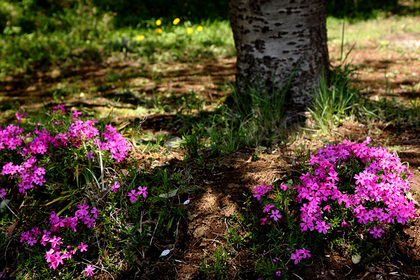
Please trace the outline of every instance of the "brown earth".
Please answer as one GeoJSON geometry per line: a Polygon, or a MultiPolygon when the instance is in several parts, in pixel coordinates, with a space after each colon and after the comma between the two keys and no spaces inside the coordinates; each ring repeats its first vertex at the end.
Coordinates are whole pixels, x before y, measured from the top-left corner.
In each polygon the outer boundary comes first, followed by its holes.
{"type": "MultiPolygon", "coordinates": [[[[217,276],[204,274],[200,269],[204,260],[212,264],[212,254],[218,247],[225,246],[227,229],[232,226],[240,226],[234,218],[236,214],[244,211],[245,203],[255,187],[262,183],[270,183],[273,177],[297,176],[301,158],[294,156],[293,150],[301,144],[306,148],[305,153],[313,152],[326,141],[343,140],[361,141],[370,135],[374,144],[399,147],[399,156],[408,163],[416,181],[412,185],[412,197],[420,203],[420,150],[419,125],[395,125],[391,123],[358,123],[348,121],[328,136],[308,135],[285,147],[278,147],[258,151],[259,157],[255,158],[255,149],[241,150],[219,159],[205,159],[203,164],[196,161],[182,162],[182,151],[176,150],[164,155],[157,154],[148,156],[161,163],[170,163],[168,170],[191,169],[191,186],[200,188],[204,191],[195,195],[187,207],[188,221],[181,224],[171,257],[159,261],[141,275],[127,276],[127,279],[211,279],[217,276]]],[[[167,65],[144,65],[130,61],[86,66],[75,69],[52,69],[47,72],[38,72],[25,78],[7,77],[2,86],[0,96],[3,103],[18,101],[24,108],[32,109],[42,106],[49,106],[61,101],[60,97],[55,100],[52,92],[57,89],[57,84],[70,85],[78,77],[77,91],[86,93],[66,96],[64,103],[68,106],[84,107],[98,111],[103,107],[110,106],[132,109],[141,100],[134,98],[115,100],[117,89],[127,87],[144,92],[151,97],[154,93],[172,91],[176,96],[192,90],[203,97],[208,107],[227,94],[225,80],[233,81],[235,69],[235,58],[219,58],[184,64],[178,63],[167,65]],[[111,70],[128,78],[114,81],[113,87],[98,88],[107,84],[106,79],[111,70]]],[[[397,99],[401,102],[413,102],[419,94],[420,61],[417,55],[409,50],[420,41],[417,33],[384,38],[399,49],[388,48],[384,49],[375,41],[362,49],[353,49],[348,61],[358,68],[357,85],[374,101],[381,97],[397,99]]],[[[386,247],[390,249],[388,258],[369,264],[353,263],[350,256],[328,251],[316,253],[308,263],[293,273],[293,279],[420,279],[420,220],[416,218],[402,228],[401,238],[396,238],[386,247]]],[[[230,253],[228,260],[229,279],[253,279],[253,262],[255,258],[249,248],[239,248],[230,253]]],[[[147,116],[142,127],[158,132],[168,128],[164,122],[167,115],[147,116]]],[[[334,64],[340,63],[333,59],[339,56],[339,48],[331,48],[330,53],[334,64]]],[[[116,118],[114,122],[139,119],[139,116],[116,118]]],[[[12,114],[3,109],[3,117],[10,118],[12,114]]],[[[176,130],[167,132],[176,135],[176,130]]]]}

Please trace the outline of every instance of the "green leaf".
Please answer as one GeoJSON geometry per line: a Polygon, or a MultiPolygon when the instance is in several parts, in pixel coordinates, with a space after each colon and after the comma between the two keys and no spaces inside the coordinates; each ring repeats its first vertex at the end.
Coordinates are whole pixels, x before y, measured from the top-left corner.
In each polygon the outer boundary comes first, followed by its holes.
{"type": "Polygon", "coordinates": [[[159,197],[167,198],[171,198],[175,196],[177,194],[178,190],[179,189],[174,189],[176,190],[173,190],[167,193],[161,194],[160,193],[159,197]]]}

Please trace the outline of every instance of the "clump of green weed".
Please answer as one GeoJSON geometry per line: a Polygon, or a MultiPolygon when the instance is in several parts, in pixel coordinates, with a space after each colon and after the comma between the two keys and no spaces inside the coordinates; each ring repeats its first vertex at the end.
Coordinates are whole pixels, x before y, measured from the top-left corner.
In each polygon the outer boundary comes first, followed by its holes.
{"type": "Polygon", "coordinates": [[[311,116],[315,122],[317,127],[323,132],[327,132],[340,125],[345,121],[349,119],[356,114],[358,105],[360,107],[360,95],[356,88],[352,85],[351,78],[354,72],[354,71],[349,65],[345,65],[344,68],[337,67],[330,71],[328,78],[324,75],[320,77],[318,89],[314,92],[314,101],[312,105],[309,109],[311,116]]]}

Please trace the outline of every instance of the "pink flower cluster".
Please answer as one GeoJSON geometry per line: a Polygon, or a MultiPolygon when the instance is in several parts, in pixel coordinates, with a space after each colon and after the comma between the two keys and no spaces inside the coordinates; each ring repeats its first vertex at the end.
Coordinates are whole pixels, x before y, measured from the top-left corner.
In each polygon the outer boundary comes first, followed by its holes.
{"type": "MultiPolygon", "coordinates": [[[[34,188],[35,185],[42,186],[45,182],[44,176],[45,174],[45,169],[34,165],[38,160],[33,156],[32,156],[20,165],[14,165],[12,161],[4,165],[2,169],[2,176],[9,175],[15,178],[19,181],[18,185],[19,189],[19,192],[24,193],[28,189],[34,188]]],[[[5,190],[2,192],[1,190],[0,192],[5,195],[5,190]]]]}
{"type": "MultiPolygon", "coordinates": [[[[78,121],[71,122],[73,123],[69,126],[66,136],[72,146],[78,147],[82,144],[82,140],[83,141],[93,140],[97,135],[98,137],[99,133],[98,129],[93,126],[99,121],[94,121],[88,120],[84,122],[79,120],[78,121]]],[[[65,137],[61,137],[62,139],[65,137]]],[[[67,144],[66,142],[63,143],[67,144]]]]}
{"type": "Polygon", "coordinates": [[[291,259],[295,261],[294,262],[295,265],[299,263],[302,259],[309,258],[311,257],[310,252],[310,251],[303,248],[304,249],[296,249],[295,253],[292,253],[291,255],[291,259]]]}
{"type": "Polygon", "coordinates": [[[301,231],[316,230],[320,233],[326,234],[330,228],[330,222],[325,218],[335,205],[349,209],[353,217],[343,217],[342,227],[349,225],[344,218],[357,220],[358,223],[369,228],[369,232],[376,238],[381,236],[384,231],[383,225],[393,223],[399,223],[403,224],[416,216],[414,203],[406,198],[405,194],[409,189],[409,179],[413,176],[405,165],[403,165],[396,154],[388,152],[386,148],[380,147],[368,147],[369,139],[359,144],[344,140],[343,144],[331,145],[319,150],[316,155],[312,155],[308,163],[312,166],[311,172],[301,175],[302,185],[296,186],[297,194],[297,201],[303,203],[301,210],[301,231]]]}
{"type": "MultiPolygon", "coordinates": [[[[9,162],[0,167],[2,176],[9,175],[18,182],[19,191],[24,194],[26,190],[45,184],[45,168],[34,165],[37,162],[42,162],[42,157],[53,155],[58,148],[67,146],[78,147],[84,142],[91,145],[89,146],[96,151],[98,147],[103,150],[107,150],[110,154],[109,158],[120,162],[127,157],[131,147],[129,142],[114,128],[110,125],[106,125],[106,130],[102,135],[104,141],[101,141],[98,129],[94,126],[98,121],[86,120],[88,121],[73,120],[68,128],[67,132],[61,132],[54,136],[44,128],[41,132],[38,128],[43,124],[38,123],[33,132],[24,134],[24,129],[12,124],[3,129],[0,126],[0,152],[15,151],[17,155],[22,157],[21,164],[17,164],[14,162],[9,162]]],[[[53,108],[52,114],[57,111],[61,112],[65,112],[64,105],[59,105],[53,108]]],[[[3,187],[0,191],[0,198],[6,195],[6,191],[3,187]]],[[[91,158],[93,155],[92,151],[87,151],[87,159],[91,158]]],[[[81,115],[77,112],[75,116],[81,115]]]]}
{"type": "Polygon", "coordinates": [[[145,197],[146,199],[148,192],[146,191],[147,189],[147,187],[143,187],[139,186],[138,189],[138,191],[132,189],[130,193],[128,193],[128,197],[130,197],[130,201],[137,201],[137,196],[142,195],[144,199],[145,197]]]}
{"type": "Polygon", "coordinates": [[[110,125],[106,125],[105,127],[106,131],[101,135],[104,137],[105,142],[101,143],[100,147],[101,147],[102,150],[107,150],[109,151],[111,155],[110,157],[118,162],[121,162],[128,154],[129,149],[130,151],[130,146],[129,142],[125,139],[123,138],[122,134],[118,133],[116,129],[110,125]]]}
{"type": "Polygon", "coordinates": [[[54,110],[51,110],[51,114],[52,114],[57,111],[65,112],[64,104],[60,104],[56,106],[52,109],[54,110]]]}
{"type": "Polygon", "coordinates": [[[89,212],[89,206],[84,203],[83,205],[77,204],[78,209],[75,213],[74,217],[61,218],[54,213],[56,212],[52,211],[50,218],[51,231],[55,232],[59,232],[59,228],[71,228],[76,233],[76,227],[79,221],[83,222],[88,228],[90,228],[95,225],[95,220],[98,216],[100,211],[94,207],[89,212]]]}
{"type": "MultiPolygon", "coordinates": [[[[43,230],[42,234],[38,227],[34,228],[29,231],[21,233],[20,243],[27,242],[28,246],[33,246],[38,242],[38,238],[40,244],[44,246],[50,245],[50,249],[46,253],[45,258],[50,268],[55,269],[66,259],[70,259],[74,255],[75,255],[78,249],[82,252],[87,251],[88,245],[84,244],[81,242],[79,246],[75,246],[67,245],[64,250],[62,247],[64,241],[61,236],[52,235],[52,232],[60,232],[61,227],[64,229],[69,228],[75,232],[76,232],[78,223],[80,221],[89,228],[95,225],[95,220],[98,216],[100,211],[94,207],[89,211],[89,206],[85,204],[81,205],[79,203],[78,208],[75,212],[74,217],[70,217],[62,218],[56,215],[53,210],[50,216],[50,231],[46,230],[43,230]]],[[[85,268],[84,272],[86,276],[93,275],[93,270],[90,265],[89,268],[85,268]]]]}
{"type": "MultiPolygon", "coordinates": [[[[33,155],[39,154],[44,155],[48,152],[49,144],[53,139],[53,138],[48,131],[47,133],[46,129],[44,129],[42,131],[38,131],[38,126],[42,124],[40,123],[39,123],[35,130],[33,135],[38,134],[37,136],[33,136],[33,140],[28,142],[26,145],[26,147],[22,149],[22,156],[33,155]]],[[[29,136],[30,134],[26,135],[29,136]]]]}
{"type": "Polygon", "coordinates": [[[0,126],[0,150],[5,149],[11,150],[15,150],[18,146],[21,146],[26,137],[21,134],[24,132],[24,129],[19,127],[12,124],[3,129],[0,126]]]}
{"type": "Polygon", "coordinates": [[[260,200],[262,196],[264,196],[266,192],[272,189],[272,187],[270,186],[266,186],[263,182],[263,184],[259,186],[254,188],[254,189],[255,194],[252,195],[258,199],[256,200],[260,200]]]}
{"type": "MultiPolygon", "coordinates": [[[[271,218],[275,221],[277,222],[283,216],[280,214],[280,210],[276,209],[274,205],[270,203],[264,206],[263,213],[269,213],[264,217],[260,219],[261,223],[261,225],[265,225],[269,220],[271,218]]],[[[256,200],[261,200],[262,195],[264,197],[266,192],[272,189],[272,187],[270,186],[266,186],[263,182],[263,184],[259,186],[254,188],[254,189],[255,194],[252,195],[258,199],[256,200]]],[[[282,189],[287,190],[287,185],[285,189],[284,188],[282,183],[282,189]]]]}

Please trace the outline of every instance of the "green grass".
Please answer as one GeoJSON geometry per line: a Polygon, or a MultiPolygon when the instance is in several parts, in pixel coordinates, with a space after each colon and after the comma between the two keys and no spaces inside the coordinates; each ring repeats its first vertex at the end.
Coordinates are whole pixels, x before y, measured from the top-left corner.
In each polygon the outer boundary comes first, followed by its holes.
{"type": "Polygon", "coordinates": [[[356,115],[357,106],[361,104],[360,100],[361,98],[359,93],[352,85],[351,79],[354,71],[349,65],[342,67],[338,67],[331,71],[329,77],[330,81],[327,81],[325,76],[321,76],[318,90],[315,91],[313,104],[310,108],[311,116],[320,130],[325,133],[340,125],[345,121],[356,115]]]}
{"type": "Polygon", "coordinates": [[[163,20],[161,25],[157,26],[155,20],[139,20],[137,27],[115,28],[112,22],[113,17],[108,14],[99,13],[93,6],[78,6],[72,9],[64,8],[61,12],[53,13],[49,18],[39,11],[32,14],[27,7],[17,4],[1,1],[0,6],[5,7],[5,12],[9,20],[0,36],[0,78],[10,75],[45,68],[52,65],[63,67],[77,66],[92,62],[97,63],[110,56],[134,59],[141,59],[142,63],[185,61],[195,61],[199,59],[218,56],[231,56],[235,54],[232,35],[228,21],[212,20],[206,20],[195,23],[183,20],[175,26],[172,22],[173,19],[163,20]],[[27,30],[21,25],[24,19],[33,23],[33,27],[27,30]],[[24,18],[28,15],[40,15],[37,17],[24,18]],[[188,33],[187,28],[191,28],[192,34],[188,33]],[[158,27],[162,33],[156,32],[158,27]]]}
{"type": "Polygon", "coordinates": [[[146,60],[148,62],[195,61],[199,59],[218,56],[231,56],[235,54],[233,42],[233,38],[229,23],[226,21],[209,21],[209,20],[194,24],[188,21],[182,21],[175,26],[171,21],[162,21],[161,25],[157,26],[154,20],[142,22],[136,29],[132,28],[118,29],[107,37],[111,44],[110,49],[115,50],[126,51],[146,60]],[[128,47],[124,49],[122,42],[123,36],[128,42],[128,47]],[[188,28],[191,28],[192,34],[188,33],[188,28]],[[202,26],[202,31],[198,31],[197,28],[202,26]],[[156,32],[157,28],[161,30],[161,33],[156,32]],[[143,36],[139,41],[139,36],[143,36]]]}
{"type": "MultiPolygon", "coordinates": [[[[369,40],[382,38],[382,36],[399,33],[419,32],[420,28],[420,21],[418,17],[395,16],[391,17],[382,17],[372,20],[361,21],[354,23],[345,22],[345,34],[344,43],[346,46],[350,46],[354,44],[358,47],[362,47],[370,43],[369,40]]],[[[342,43],[342,27],[345,20],[328,17],[327,22],[328,38],[329,44],[338,45],[342,43]]]]}

